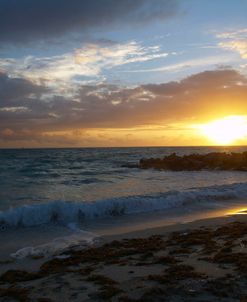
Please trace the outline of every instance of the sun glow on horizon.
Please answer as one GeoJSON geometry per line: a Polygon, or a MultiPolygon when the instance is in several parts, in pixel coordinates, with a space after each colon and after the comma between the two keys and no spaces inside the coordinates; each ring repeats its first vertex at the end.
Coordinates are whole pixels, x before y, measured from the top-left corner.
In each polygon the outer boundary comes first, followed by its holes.
{"type": "Polygon", "coordinates": [[[208,139],[218,145],[229,145],[234,144],[237,140],[244,139],[247,135],[247,118],[244,116],[228,116],[228,117],[210,122],[206,124],[200,125],[199,128],[200,132],[208,139]]]}

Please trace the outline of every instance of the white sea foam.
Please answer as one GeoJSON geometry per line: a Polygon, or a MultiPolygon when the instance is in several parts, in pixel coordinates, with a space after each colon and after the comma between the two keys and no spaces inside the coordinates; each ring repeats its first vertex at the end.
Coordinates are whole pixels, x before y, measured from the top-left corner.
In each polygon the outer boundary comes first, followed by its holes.
{"type": "MultiPolygon", "coordinates": [[[[113,198],[89,203],[57,201],[51,202],[44,204],[26,205],[9,209],[5,211],[0,212],[0,225],[3,229],[9,227],[26,227],[50,223],[54,223],[66,225],[70,223],[82,222],[89,219],[94,219],[128,214],[149,212],[171,208],[189,204],[202,202],[244,198],[247,197],[247,183],[234,183],[236,184],[208,187],[183,191],[169,191],[165,193],[150,195],[141,195],[119,198],[113,198]]],[[[72,223],[69,227],[73,227],[72,223]]]]}
{"type": "Polygon", "coordinates": [[[90,233],[92,232],[87,232],[80,230],[76,228],[76,231],[74,228],[74,233],[70,235],[53,239],[52,241],[41,245],[25,247],[11,254],[10,256],[16,259],[20,259],[37,256],[40,257],[47,257],[53,255],[57,255],[65,251],[73,246],[81,245],[80,246],[81,249],[84,245],[86,247],[94,242],[97,237],[96,234],[90,233]]]}

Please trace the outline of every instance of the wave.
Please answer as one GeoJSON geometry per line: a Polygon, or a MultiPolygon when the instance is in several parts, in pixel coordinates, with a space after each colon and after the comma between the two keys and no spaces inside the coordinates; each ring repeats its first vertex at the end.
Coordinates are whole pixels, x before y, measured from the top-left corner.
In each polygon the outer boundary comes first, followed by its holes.
{"type": "Polygon", "coordinates": [[[56,201],[40,204],[27,205],[11,208],[5,211],[0,212],[0,226],[2,230],[9,227],[27,227],[50,223],[53,223],[66,225],[72,222],[82,222],[87,220],[129,214],[149,212],[177,207],[194,203],[212,201],[220,201],[247,197],[247,183],[235,183],[228,185],[214,186],[197,189],[192,189],[188,191],[169,191],[164,193],[149,195],[139,195],[126,197],[101,200],[94,202],[80,202],[56,201]]]}

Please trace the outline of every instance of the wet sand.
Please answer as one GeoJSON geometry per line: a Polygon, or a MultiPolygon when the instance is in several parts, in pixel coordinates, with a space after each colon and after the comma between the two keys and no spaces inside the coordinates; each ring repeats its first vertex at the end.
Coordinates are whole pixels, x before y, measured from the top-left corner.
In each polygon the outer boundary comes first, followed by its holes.
{"type": "Polygon", "coordinates": [[[119,235],[105,236],[92,247],[83,250],[77,246],[52,259],[36,259],[22,260],[26,263],[25,269],[21,269],[13,263],[2,263],[0,266],[11,267],[0,276],[0,301],[90,301],[206,301],[247,301],[247,217],[243,211],[242,214],[206,219],[184,224],[178,224],[139,231],[119,235]]]}

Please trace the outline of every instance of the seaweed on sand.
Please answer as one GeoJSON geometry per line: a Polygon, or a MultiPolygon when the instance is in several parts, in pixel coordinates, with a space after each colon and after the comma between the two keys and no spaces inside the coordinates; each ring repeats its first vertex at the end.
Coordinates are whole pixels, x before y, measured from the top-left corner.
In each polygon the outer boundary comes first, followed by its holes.
{"type": "Polygon", "coordinates": [[[31,301],[29,297],[29,293],[28,289],[23,288],[14,286],[13,286],[6,289],[0,288],[0,297],[4,297],[13,298],[18,301],[21,302],[27,302],[31,301]]]}
{"type": "Polygon", "coordinates": [[[93,275],[89,277],[88,276],[87,281],[93,282],[97,284],[101,287],[99,292],[97,296],[102,299],[104,300],[108,300],[112,298],[114,296],[122,292],[122,290],[118,287],[118,283],[115,281],[114,280],[102,275],[93,275]]]}

